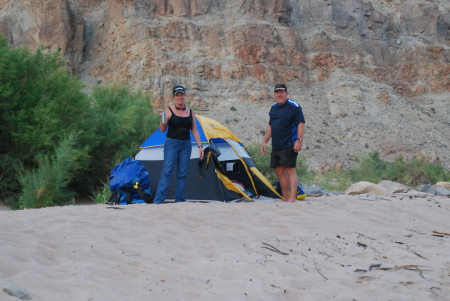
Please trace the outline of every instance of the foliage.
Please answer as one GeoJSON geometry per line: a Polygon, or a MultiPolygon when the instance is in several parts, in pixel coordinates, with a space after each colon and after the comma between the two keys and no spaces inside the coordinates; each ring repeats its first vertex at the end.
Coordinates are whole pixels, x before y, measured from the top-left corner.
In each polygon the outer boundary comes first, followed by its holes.
{"type": "Polygon", "coordinates": [[[450,173],[445,170],[442,166],[429,163],[422,159],[415,158],[406,163],[402,157],[398,157],[392,162],[381,159],[378,151],[374,151],[369,153],[362,153],[358,154],[358,165],[353,168],[339,172],[337,171],[332,171],[322,174],[317,182],[321,183],[324,188],[335,190],[344,191],[353,183],[361,181],[368,181],[376,184],[382,180],[388,180],[406,185],[412,187],[416,187],[422,184],[433,184],[442,181],[450,181],[450,173]]]}
{"type": "Polygon", "coordinates": [[[383,180],[383,176],[388,165],[388,162],[380,159],[379,152],[375,151],[370,153],[361,153],[357,155],[358,159],[358,165],[354,168],[347,171],[350,178],[354,181],[368,181],[373,183],[377,183],[382,180],[383,180]]]}
{"type": "Polygon", "coordinates": [[[104,183],[96,190],[94,190],[91,196],[91,200],[95,203],[100,204],[104,204],[107,202],[111,195],[111,191],[109,187],[109,184],[105,183],[104,183]]]}
{"type": "MultiPolygon", "coordinates": [[[[368,181],[376,184],[382,180],[389,180],[414,187],[427,183],[433,184],[440,181],[450,181],[450,174],[441,166],[429,163],[421,159],[414,159],[409,162],[405,162],[401,156],[392,162],[382,160],[378,151],[368,153],[361,153],[357,155],[358,159],[358,165],[353,168],[341,171],[333,170],[318,174],[308,169],[305,155],[300,155],[297,164],[297,173],[299,177],[299,181],[304,185],[319,186],[331,191],[344,191],[354,183],[361,181],[368,181]]],[[[268,180],[272,182],[277,178],[272,168],[270,168],[270,155],[263,155],[260,150],[261,145],[257,143],[253,143],[247,149],[258,168],[268,180]]],[[[267,153],[271,152],[270,146],[267,153]]]]}
{"type": "Polygon", "coordinates": [[[11,50],[4,39],[0,38],[0,197],[16,207],[20,204],[27,208],[42,207],[62,204],[75,194],[86,196],[97,185],[101,185],[109,175],[111,168],[126,157],[135,154],[139,144],[158,126],[159,116],[152,109],[149,96],[141,92],[132,92],[129,86],[122,84],[112,84],[103,88],[95,87],[91,98],[83,92],[83,83],[67,72],[64,61],[58,53],[45,53],[39,49],[34,53],[24,49],[11,50]],[[58,153],[62,148],[67,150],[66,158],[58,153]],[[67,141],[71,136],[74,140],[68,148],[67,141]]]}
{"type": "Polygon", "coordinates": [[[348,175],[348,173],[344,171],[331,170],[324,173],[319,175],[319,174],[315,176],[311,183],[317,186],[322,187],[330,191],[338,191],[342,192],[346,190],[353,184],[352,181],[348,175]]]}
{"type": "Polygon", "coordinates": [[[92,125],[95,130],[96,138],[96,149],[93,153],[93,158],[91,166],[99,176],[97,176],[97,181],[103,182],[113,166],[114,166],[125,158],[131,156],[138,150],[138,146],[159,126],[159,115],[152,112],[152,108],[149,97],[146,93],[138,92],[133,92],[128,85],[114,83],[103,87],[95,87],[93,91],[91,112],[92,116],[92,125]]]}
{"type": "Polygon", "coordinates": [[[271,147],[267,146],[267,151],[268,153],[264,155],[261,151],[261,144],[259,143],[251,143],[246,149],[252,158],[256,166],[261,173],[267,178],[269,182],[273,183],[274,180],[277,179],[276,175],[273,170],[270,166],[270,157],[271,147]]]}
{"type": "Polygon", "coordinates": [[[79,163],[87,161],[89,145],[85,143],[89,136],[92,136],[93,131],[85,126],[86,115],[89,110],[89,98],[81,91],[83,86],[76,78],[68,74],[64,67],[64,62],[57,53],[45,54],[39,49],[34,54],[25,49],[10,50],[4,38],[0,38],[0,141],[0,153],[3,157],[0,161],[3,181],[0,187],[2,193],[6,190],[19,190],[19,185],[15,178],[19,167],[35,169],[38,164],[37,158],[51,154],[54,150],[54,146],[66,135],[70,133],[79,133],[76,141],[87,146],[85,152],[79,156],[79,163]]]}
{"type": "Polygon", "coordinates": [[[306,155],[302,154],[298,156],[296,169],[298,177],[300,183],[304,186],[313,182],[315,178],[315,172],[309,169],[306,160],[307,160],[306,155]]]}
{"type": "Polygon", "coordinates": [[[79,167],[76,162],[80,152],[74,147],[76,143],[76,135],[70,133],[66,138],[62,140],[56,148],[54,158],[52,158],[48,155],[40,155],[37,159],[38,165],[37,169],[25,171],[19,175],[19,180],[23,188],[19,199],[21,208],[38,208],[47,207],[55,205],[64,205],[74,196],[74,192],[68,191],[67,186],[75,170],[79,167]]]}
{"type": "Polygon", "coordinates": [[[379,156],[379,152],[373,151],[375,152],[360,154],[359,159],[359,165],[357,168],[349,170],[349,174],[353,180],[363,179],[377,184],[381,180],[389,180],[411,186],[415,187],[421,184],[433,184],[440,181],[450,181],[450,173],[445,170],[442,166],[430,163],[420,158],[415,158],[406,163],[402,157],[397,158],[392,162],[384,161],[379,156]]]}

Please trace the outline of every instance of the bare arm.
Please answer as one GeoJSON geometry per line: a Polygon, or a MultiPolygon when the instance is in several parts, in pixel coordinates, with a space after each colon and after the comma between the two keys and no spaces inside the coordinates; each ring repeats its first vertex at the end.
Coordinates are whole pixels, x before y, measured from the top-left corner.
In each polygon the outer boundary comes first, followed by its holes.
{"type": "MultiPolygon", "coordinates": [[[[298,124],[297,131],[297,138],[303,138],[304,132],[304,127],[305,123],[303,122],[302,122],[298,124]]],[[[302,148],[302,141],[298,140],[297,139],[294,145],[294,150],[295,152],[299,152],[302,148]]]]}
{"type": "Polygon", "coordinates": [[[267,152],[267,143],[271,137],[271,127],[269,124],[266,129],[266,132],[261,145],[261,152],[264,154],[268,153],[267,152]]]}
{"type": "MultiPolygon", "coordinates": [[[[171,117],[171,110],[170,112],[169,108],[165,108],[167,109],[163,112],[166,114],[166,123],[162,123],[161,121],[159,127],[161,132],[164,133],[166,131],[170,117],[171,117]]],[[[161,116],[164,113],[160,113],[161,116]]]]}
{"type": "Polygon", "coordinates": [[[193,120],[192,133],[193,136],[196,142],[197,146],[201,146],[199,149],[199,157],[202,161],[204,153],[200,138],[196,123],[196,119],[194,111],[192,111],[193,120]]]}

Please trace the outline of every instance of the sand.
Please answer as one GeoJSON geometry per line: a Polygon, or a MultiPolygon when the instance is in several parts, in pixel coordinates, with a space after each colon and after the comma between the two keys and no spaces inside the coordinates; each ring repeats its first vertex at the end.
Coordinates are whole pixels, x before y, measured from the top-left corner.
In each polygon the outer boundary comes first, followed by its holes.
{"type": "Polygon", "coordinates": [[[0,211],[0,300],[16,300],[14,288],[22,293],[22,298],[30,297],[34,300],[337,300],[450,300],[450,235],[437,235],[431,231],[450,232],[450,198],[421,194],[398,194],[394,196],[378,196],[374,195],[310,197],[292,204],[275,201],[266,201],[226,203],[218,202],[207,203],[193,202],[156,205],[139,204],[125,206],[87,205],[13,211],[0,211]]]}

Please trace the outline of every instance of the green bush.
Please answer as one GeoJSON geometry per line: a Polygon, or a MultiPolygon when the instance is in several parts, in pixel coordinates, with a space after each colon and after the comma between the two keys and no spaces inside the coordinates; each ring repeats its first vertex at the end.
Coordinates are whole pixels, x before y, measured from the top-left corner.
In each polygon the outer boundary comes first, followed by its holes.
{"type": "Polygon", "coordinates": [[[93,176],[97,175],[96,180],[96,184],[100,184],[105,181],[112,167],[127,157],[132,155],[137,151],[139,146],[159,125],[159,114],[152,112],[152,106],[148,94],[140,92],[133,92],[129,85],[113,83],[104,87],[95,87],[93,91],[91,112],[92,126],[95,130],[96,146],[92,153],[92,159],[91,168],[96,171],[93,176]]]}
{"type": "Polygon", "coordinates": [[[0,153],[1,157],[0,168],[3,172],[0,193],[5,199],[5,194],[20,191],[20,184],[16,176],[20,169],[36,169],[41,162],[37,159],[46,156],[52,157],[55,147],[63,137],[71,133],[78,133],[77,140],[80,145],[84,145],[84,152],[80,153],[78,163],[87,165],[90,146],[87,142],[93,134],[93,129],[87,126],[85,121],[89,112],[89,99],[82,91],[83,84],[74,77],[68,74],[64,67],[65,63],[57,53],[45,54],[40,50],[32,53],[25,49],[10,50],[4,38],[0,37],[0,153]]]}
{"type": "Polygon", "coordinates": [[[389,180],[407,185],[412,187],[416,187],[421,184],[433,184],[440,181],[450,181],[450,173],[445,170],[442,166],[426,162],[425,160],[416,158],[406,163],[402,157],[398,157],[392,162],[381,159],[378,151],[374,151],[369,153],[362,153],[358,155],[358,166],[348,170],[343,173],[343,177],[348,177],[352,182],[367,181],[374,183],[377,183],[382,180],[389,180]]]}
{"type": "Polygon", "coordinates": [[[104,184],[100,186],[96,189],[98,190],[93,190],[91,197],[91,199],[94,203],[101,204],[105,204],[108,200],[111,195],[111,191],[108,183],[102,183],[104,184]]]}
{"type": "Polygon", "coordinates": [[[345,171],[330,170],[322,174],[317,175],[309,182],[317,186],[322,187],[330,191],[338,191],[342,192],[346,190],[353,184],[347,172],[345,171]]]}
{"type": "Polygon", "coordinates": [[[251,143],[246,149],[252,158],[255,164],[258,169],[267,179],[271,183],[277,178],[272,168],[270,168],[270,157],[271,147],[267,146],[267,151],[268,153],[264,155],[261,151],[261,144],[259,143],[251,143]]]}
{"type": "Polygon", "coordinates": [[[127,84],[114,84],[104,87],[95,87],[92,96],[86,95],[83,91],[84,84],[66,71],[64,61],[57,52],[46,54],[39,50],[33,53],[25,49],[10,50],[4,38],[0,38],[0,197],[15,207],[37,208],[65,203],[76,194],[86,197],[98,185],[103,185],[114,165],[137,151],[139,145],[158,127],[159,114],[153,113],[149,95],[139,92],[133,92],[127,84]],[[77,139],[67,151],[72,154],[69,159],[58,154],[58,150],[63,149],[71,136],[77,139]],[[61,162],[65,162],[67,170],[61,171],[61,162]]]}
{"type": "MultiPolygon", "coordinates": [[[[407,163],[400,157],[391,162],[381,159],[379,152],[374,151],[369,153],[361,153],[357,155],[358,159],[358,165],[353,168],[341,171],[333,170],[320,173],[316,173],[308,168],[305,155],[301,154],[298,159],[297,166],[297,173],[300,181],[303,185],[314,186],[319,186],[331,191],[346,191],[354,182],[366,181],[377,183],[382,180],[389,180],[414,187],[427,183],[433,184],[440,181],[450,181],[450,173],[445,171],[443,167],[438,165],[432,164],[420,159],[414,159],[407,163]]],[[[272,168],[269,167],[270,163],[270,154],[263,155],[260,150],[261,145],[257,143],[253,143],[247,149],[261,173],[272,183],[277,178],[272,168]]],[[[272,150],[268,148],[268,154],[272,150]]]]}
{"type": "Polygon", "coordinates": [[[21,208],[38,208],[47,207],[55,205],[64,205],[74,197],[75,193],[66,189],[75,171],[79,167],[76,162],[80,152],[75,149],[76,139],[76,135],[71,134],[64,138],[56,148],[54,157],[43,155],[38,156],[37,160],[38,164],[38,168],[31,170],[25,171],[19,175],[19,180],[22,185],[22,192],[19,198],[21,208]]]}
{"type": "Polygon", "coordinates": [[[298,157],[296,169],[299,181],[303,186],[308,185],[309,185],[314,182],[315,176],[316,178],[316,173],[308,168],[307,161],[306,163],[307,158],[304,154],[300,153],[298,157]]]}
{"type": "Polygon", "coordinates": [[[379,155],[379,152],[375,151],[370,153],[361,153],[357,155],[358,161],[358,166],[354,168],[347,171],[350,178],[355,182],[360,181],[368,181],[373,183],[377,183],[384,178],[385,171],[388,165],[386,161],[382,160],[379,155]]]}

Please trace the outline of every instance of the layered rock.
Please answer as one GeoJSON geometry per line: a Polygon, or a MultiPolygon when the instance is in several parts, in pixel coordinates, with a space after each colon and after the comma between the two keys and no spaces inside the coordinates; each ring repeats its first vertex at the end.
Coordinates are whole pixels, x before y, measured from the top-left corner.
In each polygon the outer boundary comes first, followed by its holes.
{"type": "Polygon", "coordinates": [[[402,154],[405,158],[422,157],[432,162],[450,165],[449,104],[445,94],[450,92],[450,5],[446,1],[404,0],[381,1],[345,0],[314,0],[308,1],[270,0],[129,0],[121,1],[63,0],[35,2],[0,0],[0,30],[7,38],[12,47],[28,47],[34,49],[40,45],[49,50],[58,50],[65,56],[72,71],[89,84],[112,81],[127,81],[136,88],[149,92],[156,109],[171,104],[171,88],[177,84],[185,85],[189,93],[189,104],[230,127],[247,143],[260,140],[267,123],[267,113],[272,100],[272,86],[279,82],[287,83],[290,95],[302,105],[308,121],[304,150],[312,167],[319,169],[331,169],[352,166],[354,153],[378,149],[385,157],[392,158],[402,154]]]}
{"type": "Polygon", "coordinates": [[[0,7],[2,7],[0,19],[0,27],[1,33],[5,35],[13,48],[24,47],[34,49],[41,47],[50,51],[58,51],[68,59],[69,68],[73,72],[77,71],[82,60],[82,53],[84,45],[83,32],[84,24],[84,20],[72,10],[69,0],[44,0],[32,4],[28,1],[0,1],[0,7]]]}

